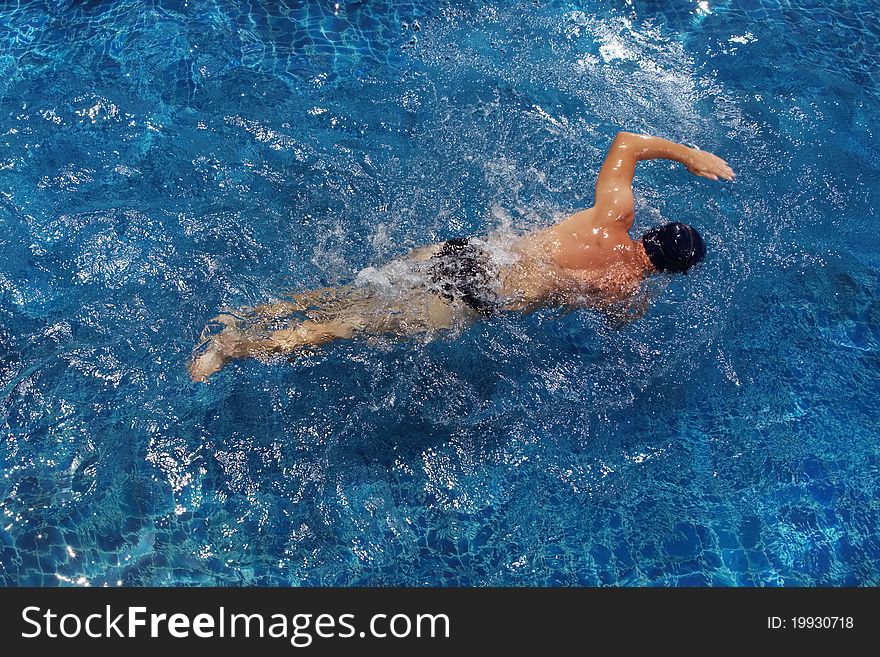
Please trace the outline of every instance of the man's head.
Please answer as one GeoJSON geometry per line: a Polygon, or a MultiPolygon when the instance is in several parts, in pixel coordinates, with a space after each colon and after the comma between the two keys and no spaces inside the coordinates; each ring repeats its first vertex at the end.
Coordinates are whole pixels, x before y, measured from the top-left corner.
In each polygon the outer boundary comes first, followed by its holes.
{"type": "Polygon", "coordinates": [[[699,233],[691,226],[678,222],[672,222],[661,226],[651,228],[642,236],[642,241],[646,254],[655,268],[660,271],[677,273],[678,272],[686,273],[690,268],[703,260],[706,252],[705,244],[699,233]]]}

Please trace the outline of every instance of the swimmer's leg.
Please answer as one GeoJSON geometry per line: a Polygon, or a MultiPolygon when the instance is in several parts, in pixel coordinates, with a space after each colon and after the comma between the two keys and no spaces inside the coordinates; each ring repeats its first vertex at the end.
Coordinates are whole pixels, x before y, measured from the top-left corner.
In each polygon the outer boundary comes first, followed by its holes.
{"type": "MultiPolygon", "coordinates": [[[[419,298],[413,298],[405,306],[389,307],[377,304],[375,300],[348,303],[346,308],[335,308],[335,316],[324,320],[306,320],[284,329],[274,331],[266,337],[259,337],[238,328],[238,323],[227,322],[225,330],[206,341],[208,348],[191,362],[189,369],[193,381],[203,381],[221,369],[232,359],[253,357],[258,358],[292,354],[305,347],[324,345],[339,339],[349,339],[358,334],[411,336],[449,328],[453,323],[453,308],[447,303],[432,293],[419,298]]],[[[217,321],[224,321],[221,315],[217,321]]]]}
{"type": "Polygon", "coordinates": [[[314,322],[305,322],[300,325],[302,331],[297,336],[283,335],[265,341],[246,337],[246,331],[240,328],[247,323],[249,333],[259,332],[268,321],[281,319],[313,307],[325,305],[343,295],[345,288],[325,288],[290,294],[290,301],[280,301],[237,310],[226,308],[223,313],[213,318],[201,335],[197,350],[204,347],[203,353],[193,358],[188,369],[193,381],[204,381],[210,376],[223,368],[231,359],[282,351],[291,351],[296,348],[295,343],[300,340],[300,346],[323,343],[330,339],[321,336],[328,333],[332,336],[334,332],[343,335],[346,330],[340,326],[329,326],[323,331],[316,328],[314,322]],[[219,324],[223,326],[222,332],[209,337],[210,328],[219,324]]]}
{"type": "Polygon", "coordinates": [[[307,320],[294,327],[273,332],[268,339],[256,341],[246,341],[241,347],[246,350],[257,350],[257,355],[262,352],[289,354],[303,347],[323,345],[338,339],[350,339],[355,332],[373,329],[360,315],[351,315],[346,317],[322,322],[307,320]]]}
{"type": "Polygon", "coordinates": [[[366,323],[358,315],[324,322],[305,321],[292,328],[275,331],[266,338],[251,338],[233,328],[229,328],[210,339],[205,351],[191,362],[189,369],[192,380],[196,382],[203,382],[213,374],[221,370],[230,360],[249,357],[258,358],[279,354],[291,354],[304,347],[322,345],[337,339],[349,339],[357,331],[366,327],[366,323]]]}
{"type": "Polygon", "coordinates": [[[289,316],[297,312],[302,312],[310,308],[320,307],[343,298],[347,288],[334,288],[326,287],[302,292],[292,292],[288,295],[291,301],[285,300],[263,304],[244,309],[250,314],[267,319],[277,319],[289,316]]]}

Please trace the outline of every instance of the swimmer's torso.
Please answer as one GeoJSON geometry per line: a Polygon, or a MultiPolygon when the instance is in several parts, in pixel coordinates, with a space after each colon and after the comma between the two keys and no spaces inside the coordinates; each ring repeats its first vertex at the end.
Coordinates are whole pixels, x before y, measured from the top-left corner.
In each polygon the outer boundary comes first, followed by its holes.
{"type": "MultiPolygon", "coordinates": [[[[630,298],[638,292],[645,268],[638,260],[638,253],[624,225],[612,224],[609,228],[597,224],[594,210],[590,209],[575,214],[563,221],[547,228],[520,235],[502,231],[475,238],[460,238],[416,249],[406,257],[378,269],[369,267],[358,276],[362,280],[371,277],[374,283],[378,282],[374,275],[391,276],[382,286],[390,290],[398,287],[400,277],[392,275],[397,262],[407,271],[407,262],[436,274],[435,263],[458,242],[468,243],[460,248],[485,252],[491,277],[480,276],[481,281],[492,288],[489,293],[498,299],[497,309],[526,311],[546,305],[568,305],[604,307],[612,303],[630,298]]],[[[449,267],[464,272],[473,272],[473,262],[468,261],[449,267]]],[[[467,286],[472,287],[474,280],[466,280],[467,286]]],[[[423,274],[412,282],[428,277],[423,274]]],[[[443,286],[449,289],[451,280],[443,286]]]]}
{"type": "Polygon", "coordinates": [[[596,223],[594,209],[589,209],[575,214],[558,224],[518,237],[511,248],[520,258],[500,274],[503,292],[511,298],[523,300],[520,309],[544,304],[593,303],[599,306],[629,297],[637,292],[643,277],[637,250],[623,225],[602,226],[596,223]]]}

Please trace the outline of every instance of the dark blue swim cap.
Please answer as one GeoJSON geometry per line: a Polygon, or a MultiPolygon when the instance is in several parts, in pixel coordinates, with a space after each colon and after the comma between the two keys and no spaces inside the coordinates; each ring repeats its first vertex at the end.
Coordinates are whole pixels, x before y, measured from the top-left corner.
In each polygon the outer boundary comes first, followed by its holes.
{"type": "Polygon", "coordinates": [[[690,268],[703,260],[706,253],[705,243],[699,233],[691,226],[678,222],[672,222],[661,226],[649,229],[642,237],[642,241],[645,251],[654,267],[660,271],[677,273],[681,272],[686,273],[690,268]]]}

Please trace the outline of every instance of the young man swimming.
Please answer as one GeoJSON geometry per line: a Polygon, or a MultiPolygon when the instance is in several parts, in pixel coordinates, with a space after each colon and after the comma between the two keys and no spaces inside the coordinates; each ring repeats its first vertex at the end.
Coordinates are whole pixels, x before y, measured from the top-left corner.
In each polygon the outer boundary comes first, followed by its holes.
{"type": "Polygon", "coordinates": [[[619,132],[611,144],[596,183],[594,205],[550,227],[506,239],[496,237],[458,238],[419,249],[378,269],[367,267],[351,285],[293,294],[290,300],[244,309],[214,319],[225,327],[220,333],[204,336],[188,369],[194,381],[204,381],[232,359],[248,357],[265,358],[360,335],[427,335],[504,311],[527,312],[542,306],[587,306],[610,312],[627,307],[637,296],[643,280],[657,272],[686,272],[705,258],[705,242],[693,227],[676,222],[649,229],[639,240],[628,235],[634,220],[633,176],[639,160],[668,159],[683,163],[691,173],[714,180],[732,180],[735,175],[728,163],[713,154],[656,137],[619,132]]]}

